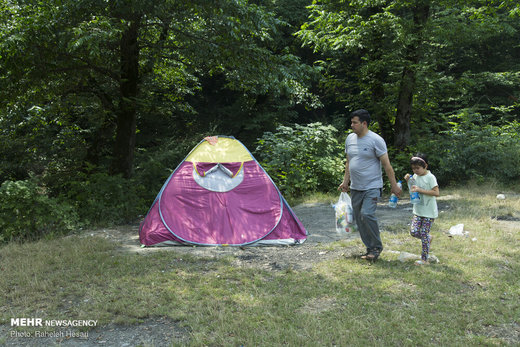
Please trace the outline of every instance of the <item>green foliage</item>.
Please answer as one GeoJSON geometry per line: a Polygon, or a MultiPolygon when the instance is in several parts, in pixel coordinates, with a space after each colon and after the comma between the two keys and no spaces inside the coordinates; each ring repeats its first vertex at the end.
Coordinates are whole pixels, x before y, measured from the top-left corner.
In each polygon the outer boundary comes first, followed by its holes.
{"type": "Polygon", "coordinates": [[[137,216],[146,211],[146,201],[141,197],[144,195],[142,186],[138,184],[133,180],[123,178],[120,176],[110,176],[105,173],[96,173],[89,175],[81,174],[75,179],[68,182],[60,198],[74,205],[82,221],[88,225],[96,225],[102,223],[123,223],[134,222],[137,216]]]}
{"type": "MultiPolygon", "coordinates": [[[[382,135],[390,142],[394,134],[392,121],[395,116],[401,78],[403,69],[410,65],[405,53],[408,40],[418,40],[417,34],[411,29],[414,15],[412,6],[408,7],[400,1],[358,1],[346,2],[325,0],[312,2],[309,19],[296,34],[304,44],[323,54],[323,59],[320,64],[324,70],[326,78],[324,85],[327,94],[332,96],[350,111],[360,108],[368,108],[380,125],[382,135]]],[[[415,68],[420,70],[420,64],[415,68]]]]}
{"type": "Polygon", "coordinates": [[[21,104],[10,110],[4,118],[0,112],[0,181],[9,180],[22,180],[27,178],[30,174],[55,173],[72,170],[81,166],[87,152],[85,135],[90,131],[81,128],[62,110],[56,109],[51,106],[41,107],[34,105],[21,104]]]}
{"type": "Polygon", "coordinates": [[[136,158],[137,167],[133,181],[138,182],[144,188],[140,197],[146,201],[146,204],[151,205],[154,199],[158,193],[165,181],[199,141],[203,139],[204,135],[199,134],[185,138],[181,138],[169,139],[153,150],[139,149],[136,158]]]}
{"type": "Polygon", "coordinates": [[[329,191],[335,189],[341,181],[344,170],[344,162],[343,145],[337,141],[337,129],[329,125],[324,125],[320,123],[314,123],[304,126],[295,124],[293,127],[279,126],[275,133],[267,132],[259,139],[256,151],[261,164],[284,194],[290,197],[294,197],[313,192],[322,191],[329,191]]]}
{"type": "Polygon", "coordinates": [[[481,115],[468,112],[464,112],[456,116],[457,122],[452,122],[452,128],[437,136],[427,139],[418,143],[415,149],[428,155],[433,172],[441,183],[457,183],[469,181],[475,179],[482,181],[492,178],[504,183],[520,180],[520,122],[505,123],[501,126],[486,124],[483,120],[481,115]]]}
{"type": "MultiPolygon", "coordinates": [[[[408,173],[412,173],[410,165],[410,159],[413,153],[411,151],[407,150],[404,151],[395,149],[396,148],[388,145],[388,151],[390,160],[395,174],[396,180],[403,180],[405,175],[408,173]]],[[[390,185],[389,182],[385,179],[385,184],[389,189],[390,185]]]]}
{"type": "MultiPolygon", "coordinates": [[[[377,130],[387,141],[397,178],[409,171],[409,155],[418,150],[430,154],[433,170],[442,182],[496,176],[501,180],[518,179],[518,131],[520,76],[518,33],[520,29],[518,1],[431,1],[430,16],[420,33],[414,27],[415,5],[426,2],[398,1],[285,0],[149,1],[104,2],[95,0],[26,1],[14,0],[0,4],[0,129],[0,182],[25,180],[33,174],[42,177],[49,201],[59,198],[75,206],[82,219],[90,224],[131,220],[145,211],[172,170],[204,135],[235,135],[250,149],[261,135],[259,156],[281,189],[289,195],[334,189],[341,179],[344,155],[341,141],[334,144],[335,130],[324,130],[329,123],[341,128],[347,111],[362,107],[371,110],[377,130]],[[117,118],[129,110],[137,128],[127,127],[129,141],[137,137],[133,181],[104,175],[113,157],[118,126],[117,118]],[[407,66],[416,73],[410,123],[411,147],[399,152],[391,149],[397,118],[396,105],[401,87],[400,81],[407,66]],[[121,62],[137,61],[139,71],[131,79],[138,84],[136,95],[122,94],[122,86],[129,81],[122,73],[121,62]],[[131,25],[136,25],[138,50],[123,50],[122,38],[131,25]],[[319,120],[324,125],[284,127],[274,130],[278,124],[305,124],[319,120]],[[319,138],[318,132],[330,132],[319,138]]],[[[133,140],[128,142],[128,162],[132,161],[133,140]]]]}
{"type": "Polygon", "coordinates": [[[31,179],[22,181],[4,181],[0,187],[0,226],[0,243],[11,241],[35,240],[43,237],[66,233],[74,229],[78,224],[78,217],[72,206],[57,199],[48,197],[43,188],[38,186],[34,180],[31,179]]]}
{"type": "Polygon", "coordinates": [[[478,104],[481,112],[493,114],[499,118],[506,116],[511,120],[518,116],[518,58],[519,51],[518,44],[519,21],[512,15],[519,5],[510,2],[460,1],[456,2],[442,1],[361,1],[317,0],[309,7],[311,12],[309,19],[296,34],[305,45],[322,54],[323,58],[319,63],[325,74],[325,94],[334,97],[348,109],[368,108],[380,124],[381,133],[390,145],[393,135],[398,135],[401,123],[396,122],[395,118],[412,123],[416,122],[421,127],[432,125],[446,131],[447,116],[478,104]],[[411,119],[407,120],[399,114],[396,102],[405,85],[413,86],[411,119]],[[428,20],[417,28],[417,11],[423,4],[429,4],[428,20]],[[402,84],[400,80],[407,69],[415,74],[414,84],[402,84]]]}
{"type": "MultiPolygon", "coordinates": [[[[144,127],[140,119],[149,117],[168,118],[177,124],[180,111],[205,113],[205,109],[194,110],[202,80],[222,75],[225,81],[220,89],[207,86],[210,92],[228,89],[246,94],[245,102],[236,119],[250,119],[252,114],[257,114],[256,98],[271,94],[278,105],[303,103],[317,105],[319,101],[307,91],[309,80],[315,76],[314,69],[275,42],[281,28],[287,24],[272,13],[269,7],[272,3],[226,0],[216,2],[195,0],[181,2],[161,1],[117,1],[107,4],[94,0],[77,1],[73,0],[57,1],[52,0],[45,2],[10,1],[4,4],[5,11],[0,12],[0,56],[2,60],[0,71],[0,97],[6,105],[20,105],[22,101],[65,111],[53,113],[58,121],[70,114],[82,121],[81,128],[96,131],[86,138],[90,154],[112,152],[113,172],[131,175],[136,121],[138,130],[154,134],[155,130],[144,127]]],[[[190,113],[188,117],[179,121],[182,128],[193,121],[194,113],[190,113]]],[[[214,117],[215,108],[209,104],[209,114],[214,117]]],[[[4,107],[0,107],[0,118],[4,116],[4,107]]],[[[255,138],[264,131],[255,131],[255,138]]],[[[267,116],[271,110],[261,115],[267,116]]]]}

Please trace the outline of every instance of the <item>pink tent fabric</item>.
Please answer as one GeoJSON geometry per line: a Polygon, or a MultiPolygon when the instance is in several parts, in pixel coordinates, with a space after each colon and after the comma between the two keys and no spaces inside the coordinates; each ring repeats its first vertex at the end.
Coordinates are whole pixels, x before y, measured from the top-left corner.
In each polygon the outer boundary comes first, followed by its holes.
{"type": "Polygon", "coordinates": [[[239,185],[229,191],[221,192],[209,190],[197,183],[192,176],[196,174],[202,175],[218,163],[195,163],[183,161],[166,182],[153,204],[141,226],[139,235],[141,244],[148,246],[174,241],[180,244],[211,245],[230,245],[234,246],[260,244],[296,244],[304,242],[307,237],[307,232],[281,195],[279,191],[267,174],[255,160],[242,163],[219,163],[224,167],[230,170],[234,177],[243,169],[243,179],[239,185]]]}

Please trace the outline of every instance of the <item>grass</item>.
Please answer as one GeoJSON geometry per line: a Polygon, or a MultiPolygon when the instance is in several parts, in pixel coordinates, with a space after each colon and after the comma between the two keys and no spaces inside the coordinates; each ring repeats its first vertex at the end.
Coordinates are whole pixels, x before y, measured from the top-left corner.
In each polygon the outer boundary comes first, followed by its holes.
{"type": "MultiPolygon", "coordinates": [[[[23,244],[11,244],[0,248],[1,265],[0,290],[0,322],[9,326],[11,317],[40,317],[46,319],[96,319],[103,323],[136,323],[149,317],[167,317],[183,328],[189,336],[184,341],[193,346],[317,346],[352,346],[371,345],[390,346],[447,345],[452,346],[475,345],[520,345],[520,245],[519,222],[499,222],[492,218],[498,216],[520,217],[520,195],[518,189],[504,201],[497,201],[498,188],[469,186],[461,189],[442,190],[449,207],[434,224],[432,252],[440,259],[440,263],[421,267],[399,261],[394,253],[384,252],[381,260],[374,263],[343,257],[319,263],[309,271],[274,271],[234,267],[231,258],[203,258],[167,251],[154,252],[145,256],[118,252],[116,245],[102,238],[82,238],[75,236],[23,244]],[[449,237],[445,232],[451,226],[462,222],[469,233],[468,237],[449,237]]],[[[419,242],[404,232],[382,233],[386,248],[398,251],[419,252],[419,242]]],[[[326,247],[335,248],[348,247],[360,240],[338,242],[326,247]]]]}
{"type": "Polygon", "coordinates": [[[307,204],[318,203],[336,203],[338,199],[339,192],[330,193],[326,193],[316,192],[303,197],[291,198],[287,199],[290,206],[294,206],[305,203],[307,204]]]}

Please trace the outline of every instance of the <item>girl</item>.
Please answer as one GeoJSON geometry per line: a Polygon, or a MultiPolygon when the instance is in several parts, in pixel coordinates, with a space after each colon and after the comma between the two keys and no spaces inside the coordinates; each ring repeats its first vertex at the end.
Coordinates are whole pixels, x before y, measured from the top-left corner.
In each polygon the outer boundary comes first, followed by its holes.
{"type": "MultiPolygon", "coordinates": [[[[418,192],[420,196],[420,201],[413,205],[413,215],[410,234],[414,237],[422,239],[422,247],[421,260],[416,261],[416,265],[428,264],[428,259],[430,247],[432,239],[430,232],[434,219],[438,217],[438,211],[436,199],[439,195],[439,189],[436,178],[428,169],[428,162],[424,154],[419,153],[412,157],[410,162],[416,184],[411,187],[411,192],[418,192]]],[[[405,179],[407,181],[411,178],[410,174],[406,174],[405,179]]]]}

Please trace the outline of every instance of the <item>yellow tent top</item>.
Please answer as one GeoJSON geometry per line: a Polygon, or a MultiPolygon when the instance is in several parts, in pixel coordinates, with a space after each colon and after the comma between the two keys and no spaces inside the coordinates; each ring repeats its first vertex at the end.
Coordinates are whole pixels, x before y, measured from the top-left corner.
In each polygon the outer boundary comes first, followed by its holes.
{"type": "Polygon", "coordinates": [[[191,162],[213,162],[217,163],[234,162],[243,162],[253,160],[252,156],[246,148],[236,139],[228,137],[218,137],[215,136],[206,138],[187,156],[185,160],[191,162]]]}

